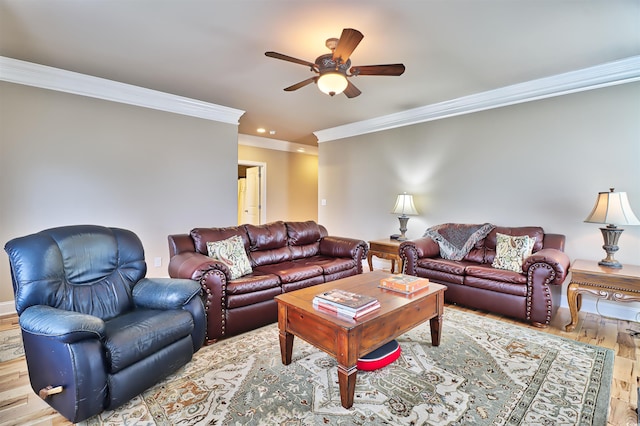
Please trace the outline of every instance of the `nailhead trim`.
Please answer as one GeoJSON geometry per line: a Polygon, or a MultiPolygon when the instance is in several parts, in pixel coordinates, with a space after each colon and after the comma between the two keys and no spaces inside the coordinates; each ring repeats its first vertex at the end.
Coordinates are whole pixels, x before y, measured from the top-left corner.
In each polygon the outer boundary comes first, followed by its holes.
{"type": "Polygon", "coordinates": [[[548,325],[551,321],[552,307],[552,299],[549,285],[555,278],[555,270],[545,263],[538,263],[531,265],[528,271],[527,282],[527,295],[526,320],[531,321],[532,300],[533,286],[532,282],[534,273],[536,269],[541,267],[549,269],[551,273],[550,275],[543,284],[543,288],[547,312],[546,319],[544,325],[548,325]]]}

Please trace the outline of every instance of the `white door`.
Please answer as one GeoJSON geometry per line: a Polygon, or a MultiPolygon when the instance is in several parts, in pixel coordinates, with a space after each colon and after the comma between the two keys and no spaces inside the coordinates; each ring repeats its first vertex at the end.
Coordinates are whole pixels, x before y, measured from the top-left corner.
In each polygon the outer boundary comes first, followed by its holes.
{"type": "Polygon", "coordinates": [[[246,178],[238,178],[238,215],[237,224],[239,225],[243,224],[244,214],[245,207],[244,207],[246,187],[246,178]]]}
{"type": "Polygon", "coordinates": [[[246,176],[244,204],[242,214],[242,223],[258,225],[260,224],[260,167],[251,167],[246,170],[246,176]]]}

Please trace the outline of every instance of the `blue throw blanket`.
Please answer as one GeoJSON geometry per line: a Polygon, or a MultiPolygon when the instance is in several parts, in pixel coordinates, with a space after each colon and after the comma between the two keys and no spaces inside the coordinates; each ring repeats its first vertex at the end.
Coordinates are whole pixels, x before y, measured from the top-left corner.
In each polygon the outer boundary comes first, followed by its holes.
{"type": "Polygon", "coordinates": [[[427,229],[423,237],[429,237],[438,243],[441,257],[448,260],[460,260],[464,258],[475,245],[479,241],[485,238],[496,226],[489,223],[481,224],[453,224],[449,223],[435,226],[427,229]]]}

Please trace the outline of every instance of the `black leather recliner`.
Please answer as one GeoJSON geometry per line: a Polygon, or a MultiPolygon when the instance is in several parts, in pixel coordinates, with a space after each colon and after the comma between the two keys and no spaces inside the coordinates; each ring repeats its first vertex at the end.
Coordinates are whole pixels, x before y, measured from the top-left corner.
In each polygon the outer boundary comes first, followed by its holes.
{"type": "Polygon", "coordinates": [[[132,231],[89,225],[54,228],[9,241],[5,246],[10,262],[16,308],[22,333],[31,386],[51,406],[72,422],[79,422],[99,413],[120,406],[189,362],[204,341],[206,321],[199,285],[190,279],[147,278],[143,247],[138,237],[132,231]]]}

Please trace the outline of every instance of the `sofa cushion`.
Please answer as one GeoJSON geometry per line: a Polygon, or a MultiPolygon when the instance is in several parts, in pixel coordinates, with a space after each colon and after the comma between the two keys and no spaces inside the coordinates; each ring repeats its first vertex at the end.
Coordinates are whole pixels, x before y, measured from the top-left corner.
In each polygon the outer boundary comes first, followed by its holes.
{"type": "Polygon", "coordinates": [[[424,268],[419,266],[415,268],[416,276],[427,278],[432,282],[441,283],[447,285],[451,283],[463,285],[464,283],[464,275],[455,274],[424,268]]]}
{"type": "Polygon", "coordinates": [[[306,245],[298,246],[288,246],[291,254],[291,258],[294,259],[306,258],[314,256],[318,254],[320,247],[320,242],[315,243],[306,245]]]}
{"type": "Polygon", "coordinates": [[[471,249],[463,259],[465,261],[473,262],[483,264],[485,257],[485,253],[484,240],[479,240],[481,241],[477,242],[475,247],[471,249]]]}
{"type": "Polygon", "coordinates": [[[424,268],[457,275],[464,275],[464,270],[467,263],[443,259],[441,258],[421,258],[417,260],[417,267],[424,268]]]}
{"type": "Polygon", "coordinates": [[[465,275],[468,277],[474,277],[493,281],[510,283],[522,285],[527,285],[527,278],[525,274],[519,273],[512,271],[500,269],[497,269],[491,266],[484,264],[486,265],[470,265],[465,268],[465,275]]]}
{"type": "Polygon", "coordinates": [[[286,261],[278,263],[260,266],[255,269],[260,272],[277,275],[283,284],[290,283],[320,276],[323,274],[323,268],[310,261],[305,261],[305,259],[300,260],[292,261],[286,261]]]}
{"type": "MultiPolygon", "coordinates": [[[[464,287],[474,287],[479,289],[488,290],[495,293],[496,295],[501,294],[509,294],[524,297],[527,295],[527,286],[522,284],[517,284],[504,281],[499,281],[472,276],[465,276],[464,281],[464,287]]],[[[501,271],[506,272],[516,275],[522,275],[511,271],[501,271]]]]}
{"type": "Polygon", "coordinates": [[[319,225],[313,221],[308,221],[304,222],[286,222],[287,233],[288,233],[289,244],[293,246],[298,246],[316,243],[320,240],[321,234],[319,225]]]}
{"type": "Polygon", "coordinates": [[[295,259],[304,258],[316,255],[319,250],[319,242],[322,236],[320,227],[315,221],[307,221],[305,222],[286,222],[286,226],[288,235],[288,243],[292,254],[292,258],[295,259]]]}
{"type": "Polygon", "coordinates": [[[246,253],[244,244],[241,237],[237,235],[224,240],[207,242],[208,256],[223,262],[230,270],[232,280],[251,273],[252,268],[246,253]]]}
{"type": "Polygon", "coordinates": [[[252,274],[243,276],[237,279],[228,282],[227,284],[226,293],[234,295],[246,293],[250,293],[280,286],[280,281],[279,277],[273,274],[264,274],[255,270],[252,274]]]}
{"type": "Polygon", "coordinates": [[[531,238],[527,235],[519,236],[513,236],[497,233],[497,241],[496,254],[492,263],[492,268],[502,269],[522,273],[522,265],[525,258],[531,255],[536,239],[531,238]]]}
{"type": "Polygon", "coordinates": [[[308,261],[312,262],[322,268],[324,275],[329,275],[337,273],[343,271],[349,270],[357,266],[356,261],[351,258],[337,258],[319,255],[308,258],[308,261]]]}
{"type": "Polygon", "coordinates": [[[249,256],[254,269],[259,266],[271,264],[276,264],[282,262],[290,261],[292,258],[292,254],[290,248],[287,246],[276,249],[249,252],[249,256]]]}
{"type": "Polygon", "coordinates": [[[193,240],[196,251],[207,256],[208,254],[207,242],[214,241],[218,241],[226,239],[236,235],[242,238],[245,248],[249,246],[249,241],[244,227],[227,227],[223,228],[195,228],[190,231],[190,235],[193,240]]]}
{"type": "Polygon", "coordinates": [[[287,245],[287,232],[285,224],[281,221],[260,225],[253,225],[249,224],[245,225],[250,244],[250,251],[258,251],[282,248],[287,245]]]}

